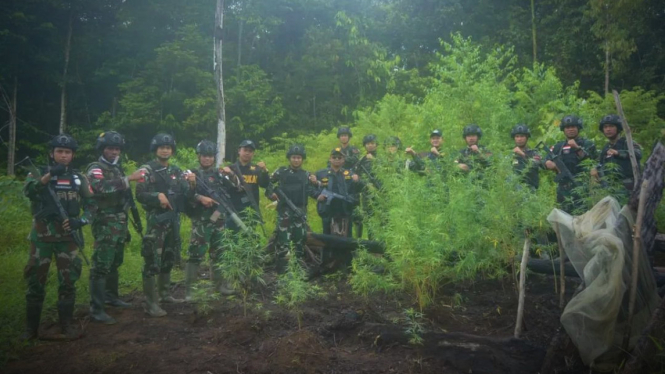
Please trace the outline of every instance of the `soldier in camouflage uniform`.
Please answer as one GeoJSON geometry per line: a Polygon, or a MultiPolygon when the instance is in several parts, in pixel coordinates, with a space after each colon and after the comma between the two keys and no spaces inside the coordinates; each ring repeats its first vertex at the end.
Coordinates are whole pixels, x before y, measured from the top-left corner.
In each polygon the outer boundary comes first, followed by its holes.
{"type": "Polygon", "coordinates": [[[480,127],[474,124],[471,124],[464,127],[463,132],[463,137],[467,145],[467,147],[461,150],[459,156],[454,162],[458,164],[458,168],[464,172],[469,172],[473,170],[482,172],[482,170],[490,166],[490,158],[493,154],[485,147],[478,144],[482,136],[482,131],[480,127]]]}
{"type": "MultiPolygon", "coordinates": [[[[209,249],[209,257],[213,268],[214,280],[219,291],[224,295],[232,294],[234,290],[226,289],[222,283],[222,278],[218,268],[223,250],[223,233],[225,226],[225,215],[221,215],[217,210],[219,203],[210,196],[206,196],[202,190],[198,188],[189,203],[188,214],[193,222],[188,251],[189,257],[187,261],[185,282],[186,288],[186,301],[192,301],[192,288],[198,276],[198,271],[205,254],[209,249]]],[[[221,195],[226,192],[221,190],[234,186],[221,173],[215,166],[215,157],[218,151],[215,143],[204,139],[196,147],[200,167],[192,172],[200,179],[196,186],[202,181],[211,189],[221,195]]]]}
{"type": "Polygon", "coordinates": [[[544,161],[537,150],[529,148],[527,143],[531,135],[530,130],[525,124],[517,124],[511,131],[511,136],[516,144],[513,150],[513,169],[515,173],[521,177],[521,182],[527,185],[533,190],[539,189],[539,170],[544,167],[544,161]]]}
{"type": "Polygon", "coordinates": [[[442,149],[443,141],[441,130],[435,129],[430,134],[430,143],[431,147],[429,151],[418,154],[415,151],[412,147],[408,147],[405,152],[413,157],[413,161],[409,163],[409,169],[423,174],[425,173],[428,161],[436,170],[441,171],[443,167],[441,162],[445,156],[445,155],[442,149]]]}
{"type": "MultiPolygon", "coordinates": [[[[340,147],[341,151],[345,158],[345,162],[343,167],[347,169],[353,169],[356,165],[358,161],[360,156],[360,152],[358,148],[349,144],[350,140],[353,135],[349,127],[339,127],[337,133],[337,137],[340,142],[340,147]]],[[[330,163],[327,165],[330,166],[330,163]]]]}
{"type": "Polygon", "coordinates": [[[25,340],[37,338],[41,312],[45,295],[45,287],[50,265],[54,257],[58,272],[58,297],[57,308],[62,335],[55,338],[68,340],[78,338],[82,335],[72,323],[76,293],[75,283],[80,277],[82,265],[78,253],[79,249],[71,233],[77,230],[80,235],[80,229],[87,224],[89,215],[87,211],[80,217],[82,206],[82,198],[86,199],[91,196],[92,192],[85,176],[72,169],[71,164],[78,146],[76,142],[71,136],[63,134],[55,137],[50,142],[50,166],[39,170],[33,170],[27,177],[24,188],[24,194],[30,199],[33,222],[29,238],[31,247],[29,259],[24,271],[28,283],[26,295],[26,329],[21,338],[25,340]],[[50,190],[56,195],[69,218],[64,220],[60,218],[59,211],[52,199],[50,190]]]}
{"type": "Polygon", "coordinates": [[[273,191],[278,187],[286,196],[303,214],[307,215],[307,196],[316,199],[319,194],[318,183],[315,176],[301,168],[306,155],[304,146],[296,144],[290,147],[286,154],[289,163],[289,167],[281,167],[272,174],[270,179],[271,183],[266,191],[266,196],[274,201],[278,201],[277,212],[278,212],[276,228],[276,258],[275,263],[277,273],[285,272],[289,254],[292,248],[299,260],[303,258],[307,231],[307,223],[297,217],[294,211],[289,207],[285,201],[280,200],[278,194],[273,191]]]}
{"type": "MultiPolygon", "coordinates": [[[[618,181],[624,188],[622,195],[628,198],[634,187],[634,175],[632,166],[629,155],[627,138],[619,136],[623,129],[621,118],[618,115],[612,114],[603,117],[599,124],[599,129],[609,141],[600,152],[599,159],[599,164],[596,169],[592,169],[592,175],[598,179],[603,179],[604,182],[611,181],[618,181]],[[613,164],[616,167],[609,167],[613,164]]],[[[642,150],[639,144],[632,142],[638,167],[642,156],[642,150]]]]}
{"type": "Polygon", "coordinates": [[[142,173],[138,171],[129,176],[125,176],[120,161],[120,155],[125,143],[123,136],[115,131],[108,131],[98,136],[95,149],[102,153],[99,159],[88,166],[86,174],[94,194],[91,201],[90,209],[92,216],[92,232],[95,240],[90,277],[91,306],[90,310],[91,320],[108,324],[113,324],[117,321],[106,313],[104,307],[105,303],[113,306],[126,308],[132,306],[118,298],[118,284],[119,278],[118,269],[123,262],[125,244],[130,237],[128,226],[128,195],[131,191],[130,182],[139,181],[142,173]]]}
{"type": "MultiPolygon", "coordinates": [[[[380,181],[376,177],[376,173],[373,166],[377,158],[377,137],[373,134],[368,134],[363,139],[363,145],[366,151],[366,155],[361,158],[354,171],[366,182],[360,196],[360,201],[365,218],[357,211],[357,220],[354,222],[356,231],[356,238],[362,238],[363,234],[363,219],[373,216],[373,200],[376,194],[381,187],[380,181]]],[[[371,240],[373,236],[371,232],[368,232],[368,238],[371,240]]]]}
{"type": "Polygon", "coordinates": [[[193,183],[195,176],[192,172],[186,177],[178,167],[169,163],[169,159],[176,152],[176,142],[172,135],[164,134],[158,134],[151,140],[150,151],[156,154],[156,159],[139,167],[142,175],[137,184],[136,189],[137,200],[142,204],[145,211],[147,224],[146,233],[143,238],[142,255],[144,259],[143,275],[143,289],[146,300],[144,306],[145,312],[151,316],[158,317],[165,316],[166,312],[159,306],[157,299],[157,291],[155,287],[155,276],[159,277],[156,282],[159,290],[159,300],[163,303],[175,303],[184,301],[170,296],[170,275],[175,259],[175,251],[180,251],[179,215],[183,208],[185,201],[193,195],[193,191],[187,182],[193,183]]]}
{"type": "Polygon", "coordinates": [[[328,235],[332,234],[342,236],[352,237],[352,229],[351,220],[353,211],[358,202],[358,194],[362,187],[358,175],[349,170],[342,167],[345,162],[344,152],[343,154],[340,146],[331,151],[331,155],[329,161],[331,166],[325,169],[319,170],[316,174],[316,179],[321,182],[322,188],[340,196],[341,197],[333,197],[329,204],[326,203],[327,196],[321,193],[318,197],[317,211],[322,219],[323,227],[323,233],[328,235]]]}
{"type": "MultiPolygon", "coordinates": [[[[551,151],[546,158],[546,168],[560,173],[554,161],[554,157],[560,157],[563,163],[575,178],[579,175],[585,172],[585,170],[581,163],[588,158],[596,159],[596,149],[595,145],[592,141],[579,137],[579,131],[583,129],[583,123],[581,118],[573,115],[567,115],[562,120],[559,125],[560,130],[565,134],[566,140],[557,143],[549,150],[551,151]]],[[[575,190],[575,180],[561,179],[557,185],[557,200],[563,210],[571,214],[575,211],[575,207],[579,205],[582,200],[582,197],[579,192],[575,190]]]]}

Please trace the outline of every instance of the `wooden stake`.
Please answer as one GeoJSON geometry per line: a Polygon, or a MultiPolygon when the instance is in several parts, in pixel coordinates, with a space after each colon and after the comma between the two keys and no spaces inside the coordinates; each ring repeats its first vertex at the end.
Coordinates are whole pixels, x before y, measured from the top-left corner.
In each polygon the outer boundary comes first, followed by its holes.
{"type": "Polygon", "coordinates": [[[648,179],[646,179],[642,182],[639,199],[636,223],[634,230],[633,241],[631,284],[629,304],[629,311],[628,320],[624,334],[622,346],[625,352],[628,348],[633,321],[637,290],[639,267],[641,247],[641,230],[643,219],[646,200],[646,194],[648,187],[648,179]]]}
{"type": "Polygon", "coordinates": [[[514,333],[514,338],[519,338],[522,331],[523,319],[524,306],[525,294],[525,285],[527,266],[529,256],[530,248],[530,239],[527,232],[524,244],[523,251],[522,259],[520,269],[519,289],[518,304],[517,316],[516,325],[514,333]]]}
{"type": "Polygon", "coordinates": [[[612,90],[613,93],[618,113],[622,121],[624,132],[626,137],[629,155],[633,172],[634,182],[634,189],[637,189],[640,178],[640,172],[638,163],[635,154],[634,145],[632,137],[632,132],[627,122],[622,106],[618,92],[616,90],[612,90]]]}
{"type": "Polygon", "coordinates": [[[565,305],[565,263],[566,255],[565,250],[562,244],[559,226],[559,222],[555,223],[557,236],[557,240],[559,249],[560,257],[559,256],[560,264],[560,270],[559,279],[560,283],[559,292],[560,297],[559,304],[560,309],[563,309],[565,305]]]}

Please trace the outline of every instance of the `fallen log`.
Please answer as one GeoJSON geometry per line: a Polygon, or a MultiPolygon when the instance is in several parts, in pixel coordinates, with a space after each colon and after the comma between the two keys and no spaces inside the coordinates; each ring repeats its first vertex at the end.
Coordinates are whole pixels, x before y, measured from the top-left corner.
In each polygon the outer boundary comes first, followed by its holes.
{"type": "MultiPolygon", "coordinates": [[[[462,372],[478,374],[509,374],[536,373],[540,368],[545,356],[545,349],[523,339],[478,336],[462,333],[433,333],[429,332],[419,335],[423,342],[412,347],[431,355],[462,372]]],[[[406,333],[399,326],[382,324],[374,324],[366,323],[358,335],[362,339],[370,340],[378,349],[393,345],[408,345],[413,336],[406,333]]]]}
{"type": "Polygon", "coordinates": [[[665,298],[663,298],[659,307],[654,314],[652,319],[641,335],[632,353],[621,374],[636,374],[656,372],[662,369],[665,360],[662,356],[662,346],[665,341],[665,298]]]}

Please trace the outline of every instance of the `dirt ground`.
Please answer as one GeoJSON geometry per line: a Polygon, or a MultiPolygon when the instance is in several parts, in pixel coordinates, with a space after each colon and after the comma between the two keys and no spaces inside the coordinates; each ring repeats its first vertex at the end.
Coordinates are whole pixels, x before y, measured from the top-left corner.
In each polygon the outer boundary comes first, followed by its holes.
{"type": "MultiPolygon", "coordinates": [[[[207,374],[230,373],[462,373],[432,351],[406,344],[381,345],[361,332],[366,324],[398,325],[407,329],[404,310],[414,306],[412,300],[396,297],[374,297],[367,301],[353,294],[344,280],[330,281],[318,280],[319,284],[329,292],[326,299],[313,301],[305,306],[300,330],[295,315],[273,302],[274,298],[268,290],[256,298],[244,317],[241,302],[234,300],[213,301],[213,309],[205,314],[193,304],[177,304],[163,306],[169,315],[163,318],[149,318],[142,311],[140,293],[126,298],[135,305],[130,309],[108,309],[119,322],[110,326],[88,323],[85,306],[80,306],[77,320],[85,329],[85,337],[74,342],[39,342],[23,351],[19,360],[12,361],[3,369],[7,373],[197,373],[207,374]]],[[[503,282],[494,280],[444,287],[434,304],[426,309],[421,322],[428,332],[460,332],[483,336],[510,337],[513,333],[517,304],[515,289],[509,279],[503,282]]],[[[526,330],[522,338],[545,349],[558,326],[559,312],[553,277],[531,274],[528,279],[525,315],[526,330]]],[[[56,329],[53,323],[43,323],[42,328],[47,333],[56,329]]],[[[175,285],[175,295],[183,296],[182,285],[175,285]]],[[[576,285],[572,279],[567,288],[571,295],[576,285]]]]}

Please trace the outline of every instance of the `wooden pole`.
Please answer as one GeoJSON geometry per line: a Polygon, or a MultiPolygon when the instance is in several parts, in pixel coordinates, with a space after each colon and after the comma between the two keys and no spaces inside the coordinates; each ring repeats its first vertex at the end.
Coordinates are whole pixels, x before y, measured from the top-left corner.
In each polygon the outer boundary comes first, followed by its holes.
{"type": "Polygon", "coordinates": [[[565,250],[562,244],[559,226],[558,221],[555,226],[557,237],[557,241],[559,249],[560,257],[560,270],[559,279],[560,283],[559,292],[560,297],[559,300],[559,305],[560,309],[563,309],[565,305],[565,263],[566,255],[565,250]]]}
{"type": "Polygon", "coordinates": [[[633,321],[637,290],[639,267],[641,247],[641,230],[643,219],[646,200],[646,195],[648,188],[648,179],[645,179],[642,183],[640,193],[636,222],[634,230],[633,245],[631,283],[628,320],[624,334],[622,347],[626,352],[628,348],[633,321]]]}
{"type": "Polygon", "coordinates": [[[525,285],[527,266],[529,256],[530,248],[530,239],[527,232],[524,244],[523,251],[522,259],[520,269],[519,289],[518,304],[517,316],[516,325],[514,333],[514,338],[519,338],[522,332],[523,324],[524,301],[525,299],[525,285]]]}
{"type": "Polygon", "coordinates": [[[616,90],[612,90],[615,100],[615,104],[617,108],[618,114],[621,118],[627,142],[629,154],[630,159],[633,172],[634,182],[634,189],[637,190],[640,177],[640,172],[638,163],[635,154],[634,145],[632,136],[632,132],[627,122],[620,98],[619,94],[616,90]]]}

